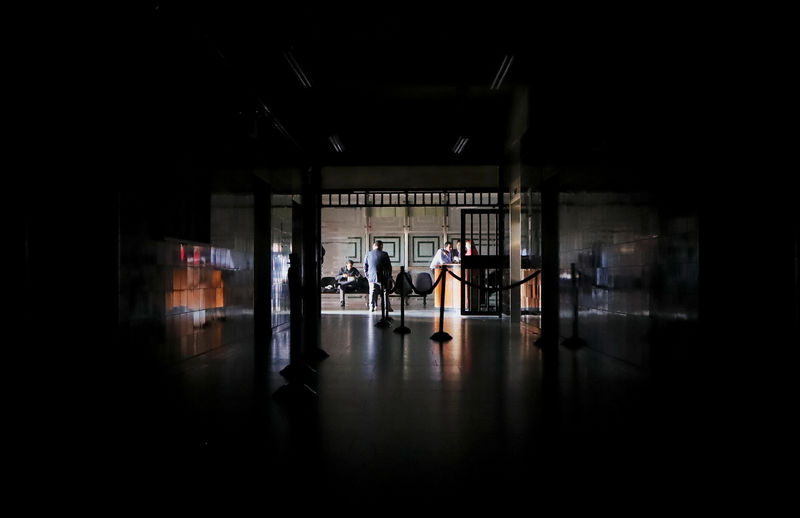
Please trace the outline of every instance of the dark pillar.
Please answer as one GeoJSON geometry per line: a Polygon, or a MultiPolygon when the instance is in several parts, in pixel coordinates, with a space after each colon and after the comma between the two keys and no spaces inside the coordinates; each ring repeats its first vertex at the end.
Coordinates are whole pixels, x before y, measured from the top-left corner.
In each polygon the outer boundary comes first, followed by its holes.
{"type": "MultiPolygon", "coordinates": [[[[503,273],[509,260],[506,252],[505,229],[505,215],[510,208],[505,206],[504,201],[504,194],[506,190],[506,178],[505,167],[500,167],[498,178],[498,204],[499,212],[497,224],[497,254],[500,258],[500,279],[499,283],[502,284],[503,273]]],[[[502,318],[503,312],[503,300],[505,296],[503,291],[498,291],[496,295],[497,301],[498,317],[502,318]]]]}
{"type": "Polygon", "coordinates": [[[545,347],[556,347],[559,339],[559,225],[558,217],[559,203],[559,190],[557,177],[553,176],[543,182],[542,189],[542,301],[542,316],[541,320],[542,336],[536,344],[545,347]]]}
{"type": "Polygon", "coordinates": [[[266,351],[271,335],[271,213],[271,193],[270,186],[261,179],[256,179],[254,194],[254,317],[255,355],[257,366],[261,366],[266,357],[266,351]]]}
{"type": "MultiPolygon", "coordinates": [[[[559,376],[559,312],[560,308],[559,285],[559,222],[558,218],[559,200],[559,188],[557,175],[544,181],[542,185],[542,301],[541,305],[542,311],[542,335],[536,343],[542,350],[542,385],[543,425],[544,441],[554,445],[560,435],[561,423],[559,376]]],[[[548,463],[553,460],[548,458],[548,463]]]]}
{"type": "Polygon", "coordinates": [[[306,199],[304,196],[302,205],[292,201],[292,228],[293,248],[294,252],[290,254],[289,280],[290,300],[290,363],[279,372],[289,381],[289,389],[283,391],[293,395],[304,395],[308,390],[307,384],[316,384],[316,371],[305,362],[304,354],[306,349],[304,345],[309,338],[309,332],[312,332],[306,324],[310,320],[307,314],[306,297],[304,286],[306,255],[306,235],[307,223],[304,219],[306,208],[306,199]]]}
{"type": "Polygon", "coordinates": [[[272,396],[279,402],[286,404],[308,403],[316,401],[317,393],[305,381],[314,376],[317,372],[304,364],[302,359],[303,337],[302,329],[304,325],[302,313],[302,273],[300,265],[301,259],[297,253],[291,253],[290,258],[290,264],[288,272],[290,296],[290,364],[280,372],[288,379],[288,383],[279,388],[272,396]]]}
{"type": "Polygon", "coordinates": [[[303,302],[304,330],[304,355],[309,362],[315,362],[328,357],[327,353],[320,348],[320,314],[321,310],[320,289],[320,281],[322,268],[321,238],[320,175],[320,168],[312,167],[306,173],[303,180],[303,191],[302,195],[303,203],[303,302]]]}

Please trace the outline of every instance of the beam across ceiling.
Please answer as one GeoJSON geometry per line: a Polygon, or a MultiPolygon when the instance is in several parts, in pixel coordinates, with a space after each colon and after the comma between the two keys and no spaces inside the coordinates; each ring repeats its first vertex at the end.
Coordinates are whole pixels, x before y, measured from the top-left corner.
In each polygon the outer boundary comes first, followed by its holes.
{"type": "Polygon", "coordinates": [[[446,189],[456,186],[468,189],[493,189],[499,186],[499,167],[490,165],[462,166],[451,166],[359,166],[350,167],[340,166],[323,167],[321,171],[321,188],[329,190],[405,190],[446,189]]]}

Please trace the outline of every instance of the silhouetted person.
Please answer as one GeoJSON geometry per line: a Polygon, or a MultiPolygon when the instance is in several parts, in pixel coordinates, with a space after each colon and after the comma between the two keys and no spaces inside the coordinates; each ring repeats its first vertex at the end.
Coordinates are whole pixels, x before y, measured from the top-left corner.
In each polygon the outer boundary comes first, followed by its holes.
{"type": "MultiPolygon", "coordinates": [[[[373,249],[366,256],[364,262],[365,275],[370,283],[368,305],[371,312],[376,309],[378,299],[382,290],[388,286],[388,281],[391,277],[391,261],[389,255],[383,251],[383,242],[377,239],[373,244],[373,249]]],[[[387,312],[393,311],[387,296],[386,303],[386,308],[387,312]]]]}

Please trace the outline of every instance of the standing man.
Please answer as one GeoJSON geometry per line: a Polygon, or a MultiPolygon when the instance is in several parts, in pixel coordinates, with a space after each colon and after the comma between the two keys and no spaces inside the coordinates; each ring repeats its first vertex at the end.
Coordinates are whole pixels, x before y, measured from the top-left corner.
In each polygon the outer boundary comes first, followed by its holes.
{"type": "MultiPolygon", "coordinates": [[[[387,287],[388,281],[391,277],[391,261],[388,254],[383,251],[383,242],[377,239],[373,244],[373,249],[366,256],[364,260],[364,265],[365,273],[370,284],[368,306],[371,311],[375,311],[381,291],[387,287]]],[[[392,310],[387,296],[386,303],[387,312],[392,312],[392,310]]]]}

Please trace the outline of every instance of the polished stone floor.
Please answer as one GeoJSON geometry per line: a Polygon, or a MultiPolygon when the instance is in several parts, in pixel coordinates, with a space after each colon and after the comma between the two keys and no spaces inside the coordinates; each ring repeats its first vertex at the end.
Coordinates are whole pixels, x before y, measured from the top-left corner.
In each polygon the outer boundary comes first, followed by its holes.
{"type": "Polygon", "coordinates": [[[147,465],[162,476],[185,471],[213,476],[237,476],[245,465],[277,492],[310,484],[329,493],[381,497],[479,492],[485,499],[498,492],[520,495],[554,485],[617,489],[623,493],[659,488],[672,471],[699,462],[697,443],[703,436],[690,394],[672,381],[661,383],[635,367],[590,349],[544,351],[535,345],[538,327],[510,323],[508,318],[445,316],[444,328],[454,339],[442,344],[428,338],[440,323],[430,312],[408,311],[405,324],[413,331],[404,337],[392,331],[399,326],[399,311],[391,329],[375,328],[379,316],[365,311],[325,311],[321,317],[322,348],[331,356],[317,364],[305,382],[319,394],[312,404],[280,404],[272,396],[286,381],[279,371],[289,363],[289,331],[276,333],[263,358],[257,362],[252,339],[241,340],[140,378],[134,404],[122,425],[135,439],[133,462],[147,465]]]}

